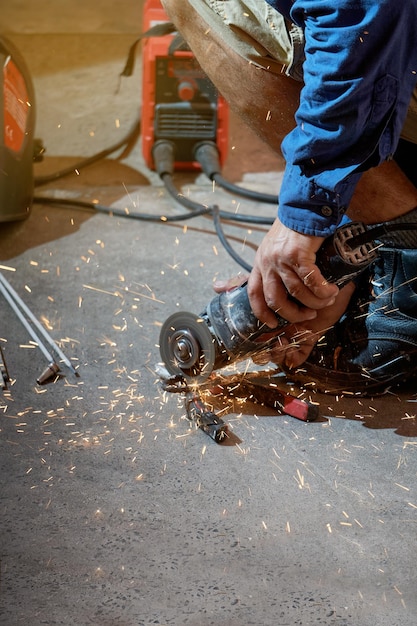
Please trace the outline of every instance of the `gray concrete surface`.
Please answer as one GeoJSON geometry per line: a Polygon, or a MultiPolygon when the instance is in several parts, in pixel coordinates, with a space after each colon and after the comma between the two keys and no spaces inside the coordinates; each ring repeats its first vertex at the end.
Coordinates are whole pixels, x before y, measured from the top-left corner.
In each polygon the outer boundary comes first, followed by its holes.
{"type": "MultiPolygon", "coordinates": [[[[202,217],[187,223],[164,225],[35,204],[27,222],[1,226],[1,270],[78,369],[80,378],[71,375],[43,388],[35,383],[46,362],[1,297],[1,339],[13,383],[0,400],[0,621],[1,625],[130,626],[171,625],[256,626],[414,626],[417,618],[416,586],[417,460],[416,391],[412,388],[380,398],[331,397],[303,394],[319,403],[321,419],[308,424],[239,399],[219,398],[212,400],[238,440],[235,445],[219,446],[187,421],[181,396],[162,394],[155,371],[160,324],[175,310],[200,311],[212,295],[213,278],[233,275],[239,269],[221,248],[210,221],[202,217]]],[[[115,96],[114,88],[130,34],[114,20],[111,39],[94,21],[89,31],[85,22],[60,34],[50,26],[24,34],[16,26],[15,8],[28,21],[36,17],[35,3],[10,2],[4,17],[8,32],[30,64],[38,96],[38,130],[46,142],[48,157],[36,172],[50,171],[116,141],[140,112],[139,74],[115,96]],[[76,48],[89,54],[73,55],[76,48]]],[[[74,176],[51,184],[41,192],[98,201],[129,209],[174,215],[179,211],[143,164],[139,141],[123,161],[108,160],[74,176]]],[[[273,156],[259,168],[257,158],[249,171],[247,149],[263,151],[246,129],[232,119],[232,149],[227,167],[247,183],[268,191],[280,181],[273,156]]],[[[213,189],[202,176],[188,175],[177,178],[184,191],[197,200],[240,211],[269,212],[269,207],[252,205],[213,189]]],[[[234,246],[250,262],[263,233],[262,229],[226,226],[234,246]]],[[[137,3],[117,4],[122,23],[137,3]]],[[[85,1],[83,15],[93,14],[95,5],[85,1]]],[[[48,24],[52,24],[57,3],[51,3],[48,24]]]]}

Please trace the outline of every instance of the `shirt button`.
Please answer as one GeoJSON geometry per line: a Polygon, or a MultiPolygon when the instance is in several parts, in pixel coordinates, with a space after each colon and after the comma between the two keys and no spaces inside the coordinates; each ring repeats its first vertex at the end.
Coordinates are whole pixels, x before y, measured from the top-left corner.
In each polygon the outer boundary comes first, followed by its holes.
{"type": "Polygon", "coordinates": [[[326,217],[330,217],[333,213],[333,211],[331,207],[327,206],[323,206],[321,209],[321,211],[322,215],[326,217]]]}

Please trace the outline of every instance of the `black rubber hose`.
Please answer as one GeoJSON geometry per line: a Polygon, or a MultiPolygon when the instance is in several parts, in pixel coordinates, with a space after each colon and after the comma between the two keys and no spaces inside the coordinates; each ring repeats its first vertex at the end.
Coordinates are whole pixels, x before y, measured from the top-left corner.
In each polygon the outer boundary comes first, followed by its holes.
{"type": "Polygon", "coordinates": [[[220,216],[220,212],[217,206],[210,207],[217,236],[218,236],[219,240],[227,252],[242,268],[250,273],[252,270],[252,266],[247,263],[231,246],[228,241],[224,233],[221,223],[220,216]]]}
{"type": "Polygon", "coordinates": [[[65,207],[71,206],[75,208],[86,209],[97,212],[138,220],[156,222],[169,222],[184,221],[202,215],[211,214],[210,209],[201,205],[193,211],[172,216],[158,215],[143,213],[130,212],[126,210],[85,201],[66,198],[55,198],[47,196],[34,196],[33,202],[39,204],[46,204],[65,207]]]}
{"type": "MultiPolygon", "coordinates": [[[[191,200],[179,192],[173,183],[173,179],[175,159],[175,148],[172,142],[165,140],[160,140],[154,144],[152,151],[153,158],[156,170],[164,184],[167,190],[174,199],[186,208],[194,211],[199,209],[204,206],[191,200]]],[[[272,225],[274,218],[238,214],[223,210],[219,210],[219,216],[223,219],[247,224],[266,225],[272,225]]]]}
{"type": "Polygon", "coordinates": [[[197,145],[195,152],[195,158],[201,166],[203,171],[208,178],[223,188],[230,192],[243,197],[260,202],[278,205],[278,195],[266,194],[243,188],[228,181],[222,177],[219,157],[219,153],[216,144],[212,142],[204,142],[197,145]]]}
{"type": "Polygon", "coordinates": [[[72,174],[76,171],[83,169],[103,159],[112,154],[124,146],[128,144],[131,139],[139,133],[141,121],[138,120],[132,130],[123,138],[115,144],[91,156],[81,160],[79,162],[48,175],[40,176],[35,177],[34,182],[35,187],[38,187],[48,183],[72,174]]]}

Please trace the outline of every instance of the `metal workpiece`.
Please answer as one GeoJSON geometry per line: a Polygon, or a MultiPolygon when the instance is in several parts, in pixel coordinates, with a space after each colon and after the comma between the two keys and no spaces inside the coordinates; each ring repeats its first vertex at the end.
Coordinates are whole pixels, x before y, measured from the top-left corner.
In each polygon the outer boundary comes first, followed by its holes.
{"type": "Polygon", "coordinates": [[[221,444],[229,435],[229,429],[227,424],[218,416],[206,406],[198,394],[194,392],[188,392],[185,401],[187,418],[191,421],[217,443],[221,444]]]}

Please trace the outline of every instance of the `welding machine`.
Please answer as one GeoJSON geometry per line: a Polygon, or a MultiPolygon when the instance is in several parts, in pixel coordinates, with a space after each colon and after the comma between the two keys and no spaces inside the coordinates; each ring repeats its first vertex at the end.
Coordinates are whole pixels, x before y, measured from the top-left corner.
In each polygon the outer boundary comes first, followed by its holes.
{"type": "Polygon", "coordinates": [[[33,194],[33,170],[34,142],[33,138],[35,114],[34,91],[30,76],[24,60],[14,46],[4,37],[0,36],[0,62],[2,70],[3,87],[0,91],[0,119],[3,123],[3,130],[0,134],[0,222],[4,222],[24,219],[29,215],[33,194]]]}
{"type": "MultiPolygon", "coordinates": [[[[184,45],[176,45],[180,38],[170,33],[170,35],[148,37],[144,40],[143,51],[142,138],[142,147],[144,159],[150,169],[155,169],[152,153],[153,146],[159,141],[171,141],[174,147],[175,157],[175,168],[182,170],[194,170],[201,169],[194,156],[196,147],[203,141],[211,141],[216,144],[220,154],[220,161],[224,162],[226,156],[228,132],[228,106],[203,71],[189,49],[183,49],[184,45]]],[[[159,24],[170,22],[159,0],[146,0],[143,18],[143,29],[147,31],[159,24]]]]}

